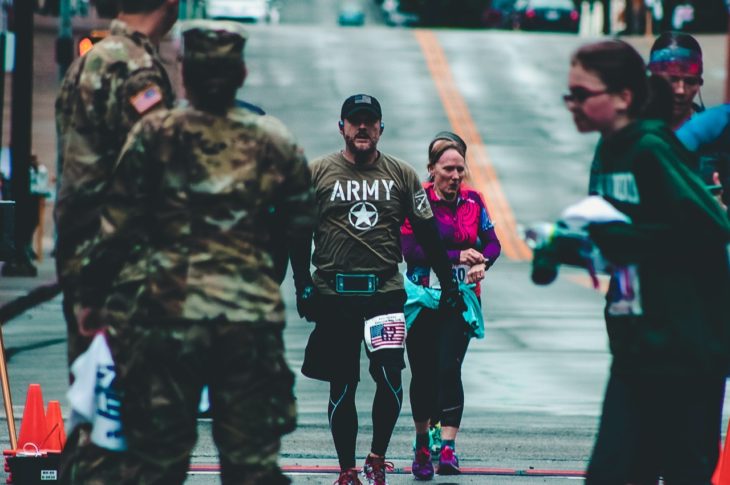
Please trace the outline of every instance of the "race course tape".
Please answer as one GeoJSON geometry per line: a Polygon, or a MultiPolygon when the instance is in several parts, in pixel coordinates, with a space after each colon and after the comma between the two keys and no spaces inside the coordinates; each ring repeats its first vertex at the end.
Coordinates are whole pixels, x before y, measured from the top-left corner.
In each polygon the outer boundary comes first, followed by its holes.
{"type": "MultiPolygon", "coordinates": [[[[467,475],[500,476],[523,476],[546,477],[572,477],[581,478],[585,476],[584,471],[564,470],[536,469],[532,468],[524,469],[497,468],[487,467],[461,467],[461,475],[467,475]]],[[[283,472],[289,474],[335,474],[340,472],[339,466],[309,466],[292,465],[281,467],[283,472]]],[[[192,464],[189,469],[189,474],[211,474],[220,473],[220,466],[217,464],[192,464]]],[[[411,467],[397,467],[388,473],[411,475],[411,467]]]]}

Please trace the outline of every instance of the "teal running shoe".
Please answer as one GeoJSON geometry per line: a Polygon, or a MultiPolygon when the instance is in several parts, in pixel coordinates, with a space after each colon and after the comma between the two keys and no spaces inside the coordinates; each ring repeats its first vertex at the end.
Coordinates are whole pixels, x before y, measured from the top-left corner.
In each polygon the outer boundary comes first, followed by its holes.
{"type": "Polygon", "coordinates": [[[440,421],[433,426],[429,428],[429,446],[431,453],[432,457],[438,457],[441,451],[442,446],[441,433],[441,426],[440,421]]]}

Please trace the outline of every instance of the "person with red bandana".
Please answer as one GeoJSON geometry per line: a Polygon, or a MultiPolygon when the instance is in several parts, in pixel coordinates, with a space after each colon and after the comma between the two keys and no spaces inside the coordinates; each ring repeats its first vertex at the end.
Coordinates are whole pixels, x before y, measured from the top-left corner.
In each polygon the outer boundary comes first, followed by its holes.
{"type": "MultiPolygon", "coordinates": [[[[469,327],[463,319],[437,309],[422,308],[409,330],[406,345],[412,376],[410,388],[410,399],[416,432],[415,457],[411,471],[418,480],[430,480],[434,475],[429,438],[429,426],[441,421],[441,442],[438,471],[440,475],[460,474],[459,461],[455,453],[455,441],[463,414],[464,392],[461,377],[461,366],[471,337],[480,334],[469,327]]],[[[501,246],[481,194],[465,185],[467,145],[462,138],[451,132],[440,132],[433,138],[428,151],[428,179],[424,187],[452,266],[452,273],[460,284],[473,284],[476,297],[480,295],[480,282],[501,253],[501,246]]],[[[406,220],[401,229],[401,241],[409,282],[426,287],[436,286],[437,281],[432,275],[431,262],[415,238],[410,221],[406,220]]]]}
{"type": "Polygon", "coordinates": [[[704,111],[700,90],[703,83],[703,57],[701,47],[695,38],[688,34],[680,32],[664,32],[655,41],[651,49],[648,68],[651,73],[662,77],[670,83],[673,93],[673,113],[670,125],[671,129],[676,130],[695,114],[704,111]],[[694,100],[699,94],[700,104],[696,104],[694,100]]]}

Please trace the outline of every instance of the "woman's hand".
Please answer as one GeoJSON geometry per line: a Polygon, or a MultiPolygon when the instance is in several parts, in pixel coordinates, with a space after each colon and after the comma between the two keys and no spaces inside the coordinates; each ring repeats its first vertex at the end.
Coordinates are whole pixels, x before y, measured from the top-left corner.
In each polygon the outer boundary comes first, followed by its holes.
{"type": "Polygon", "coordinates": [[[483,262],[472,266],[467,273],[466,280],[467,284],[473,284],[478,282],[485,278],[486,266],[483,262]]]}
{"type": "Polygon", "coordinates": [[[462,250],[459,256],[459,264],[466,264],[472,266],[484,263],[485,262],[485,258],[482,253],[474,249],[470,249],[462,250]]]}

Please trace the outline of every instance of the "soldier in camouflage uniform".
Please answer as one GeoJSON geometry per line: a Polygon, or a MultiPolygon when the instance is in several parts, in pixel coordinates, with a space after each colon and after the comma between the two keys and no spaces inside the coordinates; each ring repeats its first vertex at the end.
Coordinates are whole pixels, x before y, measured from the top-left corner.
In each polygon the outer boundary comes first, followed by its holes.
{"type": "MultiPolygon", "coordinates": [[[[74,310],[74,295],[83,254],[99,230],[99,211],[106,193],[114,164],[130,129],[143,115],[157,109],[172,107],[174,100],[173,88],[158,52],[158,43],[177,20],[178,0],[120,0],[120,14],[111,22],[111,35],[95,45],[93,49],[72,64],[63,80],[56,104],[56,117],[59,142],[59,172],[61,176],[61,186],[55,208],[55,217],[58,235],[56,251],[57,273],[64,292],[64,313],[68,328],[68,354],[69,364],[88,347],[93,329],[79,330],[74,310]]],[[[87,324],[93,325],[92,319],[86,319],[87,324]]]]}
{"type": "Polygon", "coordinates": [[[235,106],[235,94],[247,75],[242,56],[246,35],[241,26],[233,22],[194,21],[183,34],[183,78],[191,107],[158,111],[143,118],[132,130],[118,161],[102,216],[102,235],[85,260],[83,302],[91,303],[108,293],[107,308],[113,312],[122,306],[129,317],[126,325],[113,318],[107,330],[122,389],[122,424],[128,446],[126,463],[120,475],[106,477],[115,483],[176,484],[184,481],[195,442],[197,407],[203,385],[209,386],[214,439],[220,453],[223,484],[289,484],[277,465],[280,436],[295,429],[294,377],[285,361],[282,337],[285,314],[279,287],[282,263],[274,257],[275,237],[283,237],[292,250],[305,246],[316,220],[309,170],[303,154],[284,125],[275,118],[235,106]],[[110,290],[103,288],[104,276],[117,274],[110,290]]]}

